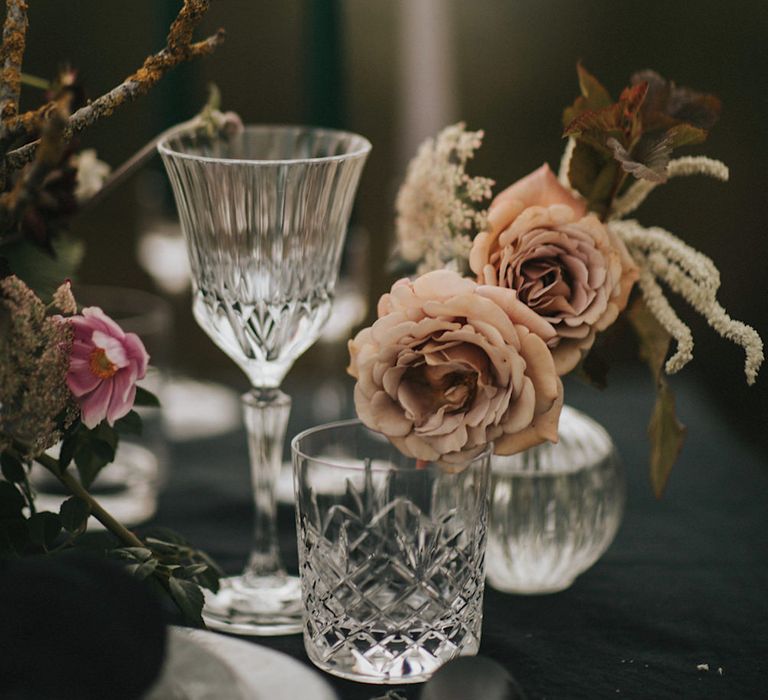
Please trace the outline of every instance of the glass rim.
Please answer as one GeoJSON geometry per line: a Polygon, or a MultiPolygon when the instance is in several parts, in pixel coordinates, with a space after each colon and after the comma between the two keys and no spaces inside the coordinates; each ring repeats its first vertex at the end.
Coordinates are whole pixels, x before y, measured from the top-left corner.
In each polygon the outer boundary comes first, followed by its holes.
{"type": "Polygon", "coordinates": [[[157,143],[157,150],[163,156],[202,162],[226,165],[246,165],[275,166],[330,163],[356,159],[366,156],[372,150],[372,144],[367,138],[355,132],[344,130],[308,125],[274,124],[249,124],[244,127],[244,131],[252,131],[312,132],[319,134],[354,137],[360,141],[358,147],[347,153],[329,156],[279,159],[237,158],[230,158],[199,155],[176,150],[170,146],[170,141],[184,135],[198,131],[201,126],[197,125],[182,124],[171,128],[157,143]]]}
{"type": "MultiPolygon", "coordinates": [[[[358,418],[353,418],[329,422],[308,428],[300,432],[292,438],[290,444],[292,456],[297,456],[328,467],[355,472],[364,472],[365,466],[342,464],[326,459],[311,456],[297,447],[298,442],[306,437],[325,430],[349,427],[360,427],[376,435],[380,435],[386,439],[386,435],[370,428],[358,418]]],[[[493,456],[494,442],[489,442],[479,453],[465,463],[462,469],[455,470],[462,471],[474,463],[493,456]]],[[[442,468],[438,462],[430,461],[424,469],[426,471],[438,471],[446,474],[446,469],[442,468]]],[[[372,462],[370,469],[374,472],[385,472],[398,471],[392,467],[383,467],[375,466],[372,462]]],[[[398,449],[391,441],[390,444],[394,450],[398,449]]],[[[451,467],[458,467],[461,465],[451,465],[451,467]]],[[[417,459],[403,455],[409,459],[417,459]]]]}

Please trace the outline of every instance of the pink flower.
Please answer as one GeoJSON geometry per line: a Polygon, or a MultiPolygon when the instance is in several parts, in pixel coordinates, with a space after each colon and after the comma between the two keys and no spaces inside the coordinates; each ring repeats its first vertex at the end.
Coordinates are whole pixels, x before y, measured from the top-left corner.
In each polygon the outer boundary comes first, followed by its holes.
{"type": "Polygon", "coordinates": [[[559,183],[545,164],[498,195],[489,208],[488,229],[475,238],[470,255],[470,267],[477,276],[478,283],[511,289],[516,292],[518,299],[554,327],[556,336],[546,340],[552,351],[558,374],[562,375],[572,370],[590,349],[597,333],[611,325],[626,306],[631,289],[638,276],[638,271],[621,239],[593,214],[587,214],[584,203],[559,183]]]}
{"type": "Polygon", "coordinates": [[[137,381],[145,377],[149,356],[140,338],[135,333],[126,333],[98,307],[83,308],[82,314],[67,319],[74,329],[74,338],[67,377],[68,387],[79,403],[82,413],[82,421],[89,428],[93,428],[105,419],[111,425],[130,411],[135,399],[137,381]]]}

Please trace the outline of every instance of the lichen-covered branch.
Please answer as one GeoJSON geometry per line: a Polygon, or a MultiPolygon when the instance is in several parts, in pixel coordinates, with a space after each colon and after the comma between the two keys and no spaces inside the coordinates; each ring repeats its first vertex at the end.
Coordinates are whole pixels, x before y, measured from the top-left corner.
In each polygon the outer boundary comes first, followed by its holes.
{"type": "Polygon", "coordinates": [[[2,66],[0,70],[0,117],[4,123],[8,119],[16,116],[18,112],[18,107],[21,84],[21,70],[24,52],[28,22],[27,15],[27,5],[25,0],[6,0],[6,17],[3,29],[3,42],[0,51],[0,62],[2,66]]]}
{"type": "MultiPolygon", "coordinates": [[[[167,46],[157,53],[149,56],[138,70],[113,89],[73,113],[68,121],[63,135],[65,140],[69,139],[72,135],[88,127],[104,116],[108,116],[124,103],[133,100],[149,91],[168,71],[181,63],[196,57],[209,54],[224,40],[224,32],[221,28],[214,34],[206,39],[195,43],[191,42],[193,31],[209,7],[209,0],[186,0],[170,29],[167,40],[167,46]]],[[[12,170],[21,168],[32,160],[40,142],[34,141],[8,153],[6,157],[6,167],[12,170]]]]}
{"type": "Polygon", "coordinates": [[[47,174],[59,166],[65,147],[63,135],[66,127],[68,114],[68,99],[64,99],[51,110],[48,118],[44,123],[38,149],[36,150],[34,162],[18,179],[11,190],[0,195],[0,208],[4,216],[17,217],[22,208],[33,198],[41,186],[47,174]]]}

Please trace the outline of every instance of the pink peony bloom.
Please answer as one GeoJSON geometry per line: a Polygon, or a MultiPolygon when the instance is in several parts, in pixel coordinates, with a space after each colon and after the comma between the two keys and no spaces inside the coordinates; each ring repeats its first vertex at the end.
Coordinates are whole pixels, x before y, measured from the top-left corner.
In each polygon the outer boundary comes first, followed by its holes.
{"type": "Polygon", "coordinates": [[[105,419],[111,425],[130,411],[135,399],[137,381],[145,377],[149,356],[140,338],[135,333],[126,333],[98,307],[83,308],[82,314],[67,319],[74,329],[74,338],[67,377],[68,387],[80,405],[83,423],[89,428],[93,428],[105,419]]]}

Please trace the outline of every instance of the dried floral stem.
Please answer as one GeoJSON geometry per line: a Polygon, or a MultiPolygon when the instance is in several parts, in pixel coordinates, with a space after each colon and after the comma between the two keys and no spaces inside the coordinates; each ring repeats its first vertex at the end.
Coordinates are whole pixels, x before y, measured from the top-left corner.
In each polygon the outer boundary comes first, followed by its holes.
{"type": "MultiPolygon", "coordinates": [[[[0,61],[2,65],[0,76],[0,117],[4,121],[13,117],[18,113],[18,108],[21,83],[21,71],[26,39],[26,32],[28,24],[27,13],[27,3],[23,0],[6,0],[6,17],[3,29],[3,42],[0,51],[0,61]]],[[[4,136],[4,124],[0,129],[0,137],[4,136]]]]}
{"type": "Polygon", "coordinates": [[[751,327],[730,317],[716,299],[716,294],[720,285],[720,275],[712,260],[689,246],[669,232],[657,227],[644,228],[636,220],[611,222],[610,226],[622,239],[641,268],[641,287],[649,307],[661,323],[678,341],[678,351],[670,362],[674,361],[666,370],[678,371],[692,356],[693,339],[686,339],[686,333],[679,327],[684,325],[671,309],[658,284],[649,284],[647,276],[663,281],[671,290],[680,295],[707,320],[710,326],[725,338],[741,346],[745,352],[745,373],[748,385],[754,384],[760,367],[764,359],[763,344],[759,334],[751,327]]]}
{"type": "Polygon", "coordinates": [[[112,173],[94,195],[80,204],[80,211],[84,211],[92,207],[99,202],[119,185],[143,164],[155,155],[158,143],[175,131],[190,128],[203,123],[203,119],[199,115],[189,120],[164,131],[151,140],[116,169],[112,173]]]}
{"type": "MultiPolygon", "coordinates": [[[[166,47],[147,58],[139,69],[110,91],[74,112],[68,120],[64,134],[65,140],[94,123],[102,117],[111,115],[113,111],[126,102],[133,100],[149,91],[168,71],[181,63],[196,57],[209,54],[224,40],[224,30],[220,29],[213,35],[202,41],[191,43],[193,30],[209,7],[209,0],[185,0],[184,5],[172,25],[168,35],[166,47]]],[[[8,153],[6,157],[6,166],[11,169],[21,168],[32,160],[40,142],[34,141],[8,153]]]]}
{"type": "MultiPolygon", "coordinates": [[[[667,170],[667,178],[695,175],[706,175],[722,181],[727,181],[729,177],[729,171],[726,165],[720,161],[704,157],[683,157],[670,161],[667,170]]],[[[621,218],[635,211],[645,200],[648,196],[660,183],[653,182],[646,180],[638,180],[627,191],[624,195],[615,201],[611,210],[610,218],[615,219],[621,218]]]]}
{"type": "Polygon", "coordinates": [[[88,504],[92,515],[108,530],[122,541],[124,545],[132,547],[145,547],[144,543],[132,532],[126,528],[107,511],[96,500],[69,471],[60,469],[58,461],[46,454],[36,456],[35,460],[50,472],[67,488],[70,493],[88,504]]]}

